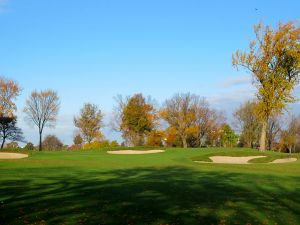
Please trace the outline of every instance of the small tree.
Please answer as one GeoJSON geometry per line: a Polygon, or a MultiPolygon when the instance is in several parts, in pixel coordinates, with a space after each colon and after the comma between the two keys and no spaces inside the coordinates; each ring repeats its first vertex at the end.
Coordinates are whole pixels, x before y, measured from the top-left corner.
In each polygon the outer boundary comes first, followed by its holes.
{"type": "Polygon", "coordinates": [[[64,144],[54,135],[49,135],[47,136],[46,136],[42,144],[43,144],[44,149],[51,151],[60,150],[62,150],[64,146],[64,144]]]}
{"type": "Polygon", "coordinates": [[[39,151],[43,150],[42,149],[42,137],[43,131],[46,126],[53,126],[56,121],[60,105],[59,98],[56,92],[55,92],[51,90],[48,90],[39,92],[36,91],[32,92],[29,98],[26,102],[26,107],[25,105],[24,111],[27,115],[26,119],[31,123],[32,123],[38,127],[39,133],[39,151]]]}
{"type": "Polygon", "coordinates": [[[75,136],[73,140],[74,144],[80,146],[83,144],[83,139],[80,134],[79,134],[75,135],[75,136]]]}
{"type": "Polygon", "coordinates": [[[260,129],[260,122],[256,114],[256,109],[257,103],[253,101],[247,101],[237,109],[237,110],[234,114],[236,121],[237,126],[240,132],[241,136],[242,145],[244,146],[253,148],[258,142],[260,129]]]}
{"type": "Polygon", "coordinates": [[[23,142],[24,140],[23,133],[21,129],[16,126],[17,122],[17,118],[15,117],[0,117],[0,138],[2,139],[1,148],[2,150],[6,141],[6,140],[17,141],[23,142]]]}
{"type": "Polygon", "coordinates": [[[236,135],[234,131],[232,129],[228,124],[225,124],[223,127],[222,132],[221,141],[224,147],[234,147],[237,143],[238,139],[238,135],[236,135]]]}
{"type": "Polygon", "coordinates": [[[299,83],[300,67],[300,28],[291,22],[284,24],[280,24],[276,30],[269,26],[263,26],[261,23],[254,27],[257,41],[251,41],[249,48],[250,48],[249,53],[245,52],[237,51],[233,56],[232,62],[235,67],[244,67],[253,74],[253,82],[257,90],[258,103],[257,107],[257,111],[261,121],[260,151],[264,151],[266,148],[266,144],[267,122],[270,117],[282,112],[286,107],[288,103],[296,102],[293,93],[293,88],[299,83]]]}
{"type": "Polygon", "coordinates": [[[24,146],[24,150],[34,150],[35,148],[36,147],[32,144],[34,143],[29,142],[24,146]]]}
{"type": "Polygon", "coordinates": [[[118,107],[116,107],[115,112],[116,116],[115,121],[117,121],[117,130],[121,131],[124,139],[131,145],[137,146],[144,145],[147,134],[153,130],[156,126],[157,116],[155,108],[153,103],[152,103],[150,98],[146,100],[142,94],[135,94],[124,102],[120,96],[118,100],[117,98],[118,103],[118,107]]]}
{"type": "Polygon", "coordinates": [[[18,142],[13,141],[9,143],[6,145],[7,150],[8,149],[18,149],[19,147],[19,146],[18,142]]]}
{"type": "Polygon", "coordinates": [[[80,131],[82,135],[84,140],[89,143],[91,143],[94,139],[102,136],[100,129],[101,129],[102,125],[103,115],[100,109],[97,108],[99,107],[93,104],[88,103],[84,105],[84,107],[80,110],[80,114],[79,117],[75,117],[74,120],[74,124],[80,131]]]}

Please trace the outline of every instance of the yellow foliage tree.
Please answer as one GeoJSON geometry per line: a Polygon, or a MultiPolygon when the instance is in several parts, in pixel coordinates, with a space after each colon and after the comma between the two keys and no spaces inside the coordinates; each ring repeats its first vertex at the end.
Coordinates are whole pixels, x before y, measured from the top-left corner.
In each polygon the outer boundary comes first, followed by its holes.
{"type": "Polygon", "coordinates": [[[280,113],[287,108],[287,104],[295,102],[295,99],[292,92],[295,86],[299,83],[300,67],[300,28],[294,22],[289,22],[285,24],[279,24],[276,30],[269,26],[265,26],[261,23],[255,26],[254,29],[256,36],[256,41],[250,41],[249,52],[245,52],[237,51],[232,57],[233,66],[237,68],[244,67],[253,74],[253,82],[257,90],[257,95],[258,99],[257,110],[262,125],[260,141],[260,150],[263,151],[266,149],[266,142],[267,122],[270,117],[280,113]]]}

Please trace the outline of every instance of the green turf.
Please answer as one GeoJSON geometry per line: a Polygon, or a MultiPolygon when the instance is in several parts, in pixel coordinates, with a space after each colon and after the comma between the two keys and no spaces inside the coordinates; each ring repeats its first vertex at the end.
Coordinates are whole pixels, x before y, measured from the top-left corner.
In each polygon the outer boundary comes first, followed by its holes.
{"type": "MultiPolygon", "coordinates": [[[[300,161],[284,164],[262,164],[236,165],[212,164],[200,164],[193,162],[193,158],[205,158],[212,154],[247,154],[251,155],[260,153],[254,150],[228,149],[171,149],[164,153],[144,155],[110,155],[101,150],[68,152],[37,152],[31,153],[29,158],[16,160],[0,160],[0,224],[153,224],[291,224],[300,224],[300,161]]],[[[277,153],[266,153],[273,157],[284,156],[277,153]]]]}

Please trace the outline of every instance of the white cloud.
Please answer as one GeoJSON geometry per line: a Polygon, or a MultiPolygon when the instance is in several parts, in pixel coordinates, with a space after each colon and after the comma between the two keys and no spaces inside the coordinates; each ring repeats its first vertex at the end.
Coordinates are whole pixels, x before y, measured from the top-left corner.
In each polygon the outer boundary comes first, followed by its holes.
{"type": "Polygon", "coordinates": [[[224,88],[228,88],[237,86],[242,85],[250,85],[252,80],[251,76],[249,75],[246,75],[242,76],[231,76],[224,80],[220,83],[219,82],[218,86],[224,88]]]}

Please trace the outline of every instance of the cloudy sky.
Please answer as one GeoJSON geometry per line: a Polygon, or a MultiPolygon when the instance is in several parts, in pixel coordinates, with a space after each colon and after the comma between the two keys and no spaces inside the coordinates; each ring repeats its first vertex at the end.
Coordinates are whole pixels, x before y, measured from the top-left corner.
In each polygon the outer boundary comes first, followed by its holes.
{"type": "MultiPolygon", "coordinates": [[[[38,137],[36,128],[28,125],[24,120],[23,108],[26,99],[32,90],[50,88],[57,91],[61,99],[61,108],[56,129],[45,129],[45,134],[56,134],[65,142],[70,144],[75,130],[73,123],[73,118],[85,102],[97,103],[106,116],[104,120],[108,123],[114,103],[113,97],[119,94],[124,96],[140,93],[151,96],[160,104],[177,92],[191,92],[206,97],[213,107],[225,111],[230,120],[233,111],[243,102],[254,97],[255,91],[251,84],[251,76],[245,71],[236,71],[231,64],[231,55],[238,49],[245,50],[253,36],[253,25],[262,20],[265,24],[275,25],[280,21],[299,20],[300,1],[235,1],[163,0],[128,1],[116,0],[63,0],[0,0],[0,74],[18,81],[24,90],[18,100],[19,125],[25,133],[27,140],[37,143],[38,137]]],[[[113,132],[108,127],[103,130],[109,139],[119,139],[119,135],[113,132]]],[[[291,107],[291,112],[300,113],[298,102],[291,107]]],[[[300,97],[300,87],[295,90],[296,95],[300,97]]]]}

